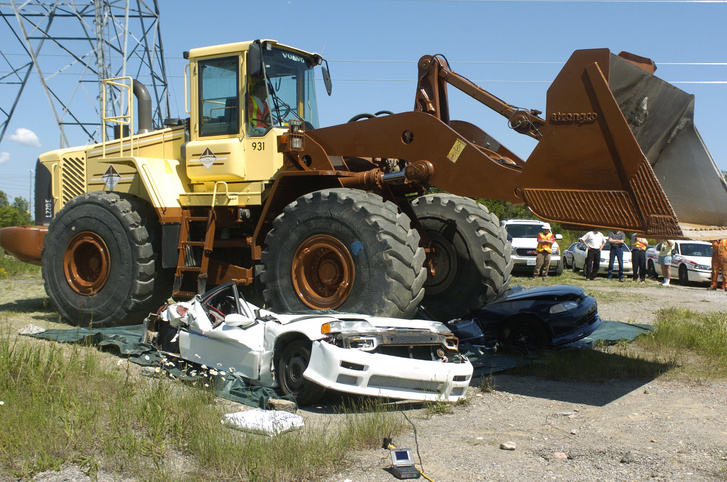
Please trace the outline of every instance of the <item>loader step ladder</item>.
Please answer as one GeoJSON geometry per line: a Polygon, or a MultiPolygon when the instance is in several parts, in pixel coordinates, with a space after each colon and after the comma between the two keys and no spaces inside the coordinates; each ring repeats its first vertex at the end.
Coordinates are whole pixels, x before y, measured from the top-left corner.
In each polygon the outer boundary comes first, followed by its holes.
{"type": "Polygon", "coordinates": [[[183,209],[178,249],[178,258],[173,289],[173,298],[178,299],[191,299],[197,294],[205,293],[208,278],[209,256],[213,248],[216,223],[215,209],[207,209],[207,216],[193,214],[190,209],[183,209]],[[190,290],[196,283],[196,292],[190,290]]]}

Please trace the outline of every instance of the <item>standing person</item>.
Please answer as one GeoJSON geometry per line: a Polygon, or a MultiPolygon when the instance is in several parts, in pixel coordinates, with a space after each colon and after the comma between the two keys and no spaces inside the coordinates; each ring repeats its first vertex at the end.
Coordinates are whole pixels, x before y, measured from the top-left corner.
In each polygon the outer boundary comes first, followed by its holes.
{"type": "Polygon", "coordinates": [[[723,239],[719,240],[712,241],[712,248],[713,250],[711,264],[711,284],[708,289],[713,290],[717,289],[719,273],[721,269],[722,281],[722,289],[727,291],[727,239],[723,239]]]}
{"type": "Polygon", "coordinates": [[[675,241],[671,240],[663,240],[661,248],[659,252],[658,263],[660,265],[664,281],[663,280],[662,286],[670,286],[670,279],[671,275],[670,270],[672,257],[671,254],[673,249],[675,245],[675,241]]]}
{"type": "Polygon", "coordinates": [[[619,281],[624,282],[623,257],[623,251],[625,243],[625,234],[621,231],[610,231],[608,240],[610,244],[610,248],[609,265],[607,279],[612,279],[614,262],[617,258],[619,266],[619,281]]]}
{"type": "Polygon", "coordinates": [[[640,279],[640,283],[645,283],[646,271],[646,261],[645,252],[648,242],[645,238],[637,236],[634,232],[631,239],[632,241],[632,253],[633,275],[633,281],[636,282],[640,279]]]}
{"type": "Polygon", "coordinates": [[[588,247],[586,258],[584,265],[584,274],[586,279],[590,280],[594,280],[600,266],[600,253],[606,241],[605,236],[600,232],[594,228],[579,239],[588,247]]]}
{"type": "Polygon", "coordinates": [[[552,246],[555,240],[554,235],[550,232],[551,226],[546,222],[542,227],[542,232],[538,234],[536,252],[536,263],[535,270],[533,274],[533,280],[538,276],[542,276],[542,280],[546,280],[549,271],[552,246]]]}

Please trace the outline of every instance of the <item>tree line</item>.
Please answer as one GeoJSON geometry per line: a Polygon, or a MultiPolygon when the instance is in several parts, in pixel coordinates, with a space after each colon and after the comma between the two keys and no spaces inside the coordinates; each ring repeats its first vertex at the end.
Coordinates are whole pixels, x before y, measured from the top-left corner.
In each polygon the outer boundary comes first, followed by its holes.
{"type": "Polygon", "coordinates": [[[12,203],[10,202],[6,193],[0,190],[0,228],[9,226],[34,225],[33,218],[29,211],[29,202],[25,199],[21,197],[15,197],[12,203]]]}

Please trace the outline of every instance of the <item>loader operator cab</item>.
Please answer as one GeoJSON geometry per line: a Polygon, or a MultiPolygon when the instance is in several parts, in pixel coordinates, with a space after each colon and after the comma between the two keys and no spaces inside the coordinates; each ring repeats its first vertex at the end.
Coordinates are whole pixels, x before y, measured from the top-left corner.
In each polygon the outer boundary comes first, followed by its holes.
{"type": "MultiPolygon", "coordinates": [[[[303,121],[307,129],[316,129],[319,125],[315,84],[315,67],[325,62],[320,56],[281,45],[274,41],[246,42],[194,49],[184,55],[190,60],[191,137],[184,150],[188,177],[194,182],[237,182],[270,180],[282,166],[282,154],[277,153],[277,136],[287,131],[291,120],[303,121]]],[[[330,79],[324,67],[323,77],[330,94],[330,79]]]]}

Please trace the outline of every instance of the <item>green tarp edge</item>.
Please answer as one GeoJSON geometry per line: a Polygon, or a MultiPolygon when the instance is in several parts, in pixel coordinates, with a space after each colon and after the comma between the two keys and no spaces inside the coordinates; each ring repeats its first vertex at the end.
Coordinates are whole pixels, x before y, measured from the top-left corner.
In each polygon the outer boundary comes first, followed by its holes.
{"type": "Polygon", "coordinates": [[[223,368],[203,370],[196,366],[182,366],[173,360],[167,358],[150,344],[141,342],[144,332],[143,324],[134,326],[88,329],[84,328],[62,329],[53,329],[27,335],[35,338],[65,343],[79,343],[97,347],[105,351],[109,351],[126,358],[130,361],[141,366],[158,367],[160,371],[171,377],[187,382],[198,382],[206,379],[210,380],[217,396],[252,407],[266,408],[270,399],[283,399],[295,402],[293,396],[281,396],[272,388],[251,385],[242,377],[234,373],[225,372],[223,368]]]}

